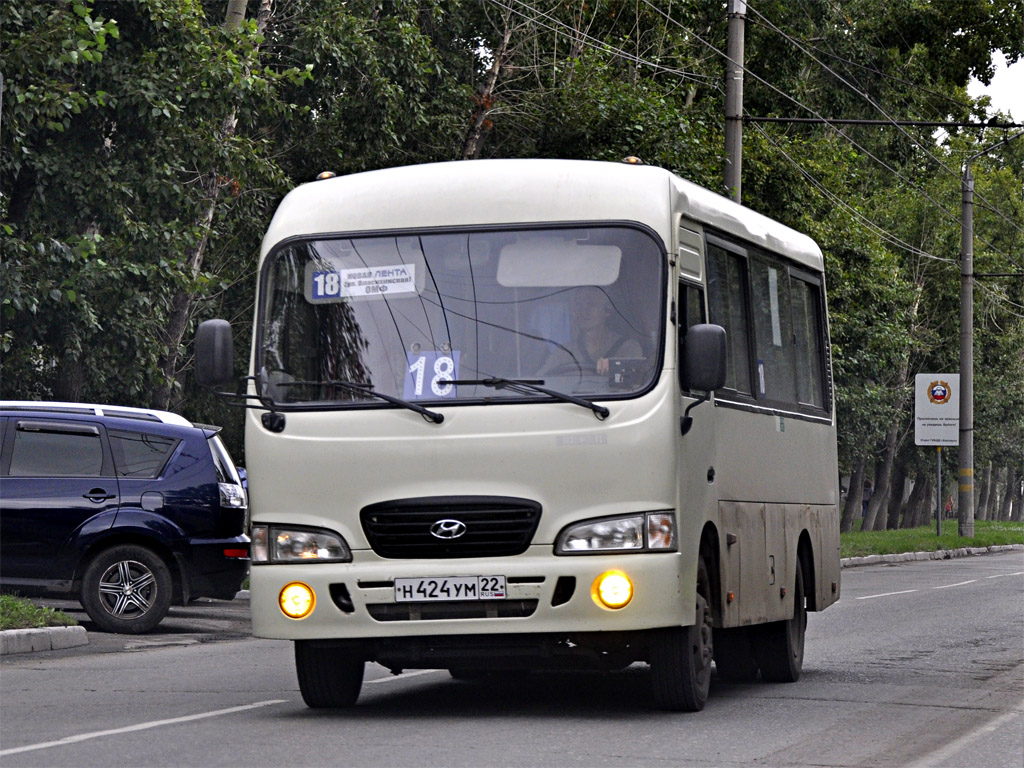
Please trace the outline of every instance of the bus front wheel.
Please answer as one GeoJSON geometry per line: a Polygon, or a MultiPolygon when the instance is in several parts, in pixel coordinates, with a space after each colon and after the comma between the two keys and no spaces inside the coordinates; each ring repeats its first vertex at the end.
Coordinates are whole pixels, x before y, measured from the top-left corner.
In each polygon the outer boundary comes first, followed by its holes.
{"type": "Polygon", "coordinates": [[[698,562],[695,618],[693,626],[659,629],[652,639],[649,660],[655,701],[660,708],[672,711],[699,711],[703,709],[709,692],[713,651],[709,579],[705,562],[702,556],[698,562]]]}
{"type": "Polygon", "coordinates": [[[297,640],[294,644],[296,671],[301,694],[306,705],[311,708],[338,708],[349,707],[355,704],[359,696],[363,679],[365,665],[362,658],[355,657],[346,649],[310,641],[297,640]]]}

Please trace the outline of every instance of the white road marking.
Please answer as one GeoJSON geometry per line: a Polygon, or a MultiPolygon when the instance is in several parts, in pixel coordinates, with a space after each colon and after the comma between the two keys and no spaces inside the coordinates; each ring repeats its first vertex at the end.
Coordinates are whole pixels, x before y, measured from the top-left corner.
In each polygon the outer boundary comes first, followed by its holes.
{"type": "MultiPolygon", "coordinates": [[[[920,591],[916,589],[907,590],[870,595],[853,598],[856,600],[863,600],[889,596],[914,593],[920,591]]],[[[961,586],[973,583],[978,579],[974,579],[953,584],[931,587],[931,589],[944,589],[961,586]]],[[[1006,576],[1013,576],[1024,575],[1024,572],[1014,572],[1016,573],[1002,574],[986,577],[986,579],[1000,578],[1006,576]]]]}
{"type": "Polygon", "coordinates": [[[0,750],[0,756],[6,756],[36,750],[65,745],[106,736],[134,732],[162,726],[187,722],[245,711],[286,702],[286,700],[270,700],[247,705],[174,718],[147,722],[115,729],[80,734],[63,738],[58,740],[2,750],[0,750]]]}
{"type": "Polygon", "coordinates": [[[429,669],[407,672],[398,675],[393,675],[388,677],[365,681],[366,684],[374,684],[394,681],[394,680],[439,672],[441,670],[429,669]]]}
{"type": "Polygon", "coordinates": [[[906,594],[917,592],[918,590],[914,589],[901,591],[893,592],[864,596],[855,598],[857,600],[863,600],[895,595],[906,594]]]}
{"type": "Polygon", "coordinates": [[[931,768],[944,762],[956,756],[967,748],[976,740],[1002,727],[1014,719],[1022,718],[1022,711],[1010,711],[996,717],[946,745],[920,758],[906,768],[931,768]]]}
{"type": "Polygon", "coordinates": [[[932,587],[932,589],[945,589],[964,585],[973,583],[977,581],[976,579],[970,580],[953,584],[940,586],[932,587]]]}

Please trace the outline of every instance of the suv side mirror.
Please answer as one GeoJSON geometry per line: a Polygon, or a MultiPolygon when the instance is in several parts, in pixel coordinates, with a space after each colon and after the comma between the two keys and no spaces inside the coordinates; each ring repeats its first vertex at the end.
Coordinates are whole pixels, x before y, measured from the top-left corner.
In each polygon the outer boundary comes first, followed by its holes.
{"type": "Polygon", "coordinates": [[[205,387],[214,388],[231,383],[234,378],[234,360],[232,331],[230,325],[226,320],[216,319],[202,322],[198,327],[195,340],[196,370],[196,377],[199,384],[205,387]]]}
{"type": "Polygon", "coordinates": [[[687,389],[711,392],[724,386],[726,379],[726,332],[723,327],[713,324],[697,324],[690,327],[686,333],[681,363],[683,367],[682,379],[687,389]]]}

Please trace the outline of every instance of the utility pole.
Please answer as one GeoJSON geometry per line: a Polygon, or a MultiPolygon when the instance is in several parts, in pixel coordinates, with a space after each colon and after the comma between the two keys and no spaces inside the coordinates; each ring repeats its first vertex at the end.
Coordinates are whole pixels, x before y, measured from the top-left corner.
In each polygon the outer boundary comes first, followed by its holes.
{"type": "Polygon", "coordinates": [[[974,493],[973,356],[973,291],[975,278],[973,260],[973,205],[974,179],[969,166],[972,161],[1005,144],[1024,136],[1024,131],[1006,137],[992,145],[973,154],[965,160],[962,182],[961,284],[960,335],[960,369],[959,430],[958,532],[960,536],[974,538],[974,493]]]}
{"type": "Polygon", "coordinates": [[[973,204],[974,182],[969,160],[964,163],[962,182],[961,280],[960,336],[959,453],[958,513],[958,535],[973,538],[974,534],[974,518],[973,477],[974,473],[973,440],[973,291],[974,284],[973,251],[973,204]]]}
{"type": "Polygon", "coordinates": [[[728,0],[728,31],[726,73],[726,106],[725,143],[726,157],[724,179],[726,188],[733,201],[740,203],[741,197],[744,57],[746,0],[728,0]]]}

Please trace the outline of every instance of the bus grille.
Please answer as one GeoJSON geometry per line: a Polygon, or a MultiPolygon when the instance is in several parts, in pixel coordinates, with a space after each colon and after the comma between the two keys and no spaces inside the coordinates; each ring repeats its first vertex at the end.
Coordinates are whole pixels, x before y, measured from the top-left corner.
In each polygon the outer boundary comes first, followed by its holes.
{"type": "Polygon", "coordinates": [[[403,499],[373,504],[362,509],[360,514],[363,530],[372,549],[381,557],[399,559],[439,559],[519,555],[528,548],[540,519],[541,507],[538,503],[519,498],[458,496],[403,499]]]}
{"type": "Polygon", "coordinates": [[[372,618],[379,622],[434,620],[452,620],[498,618],[526,618],[534,613],[538,604],[538,600],[502,600],[500,601],[469,601],[446,603],[422,603],[368,604],[367,609],[372,618]]]}

